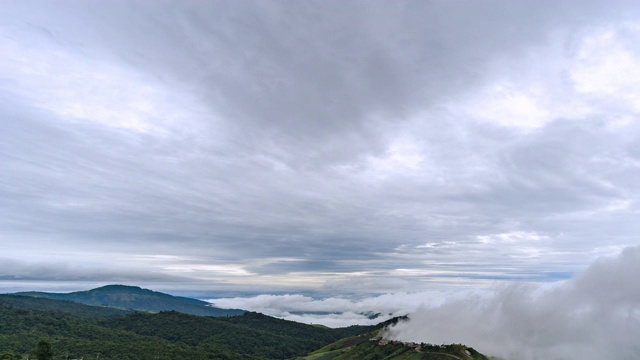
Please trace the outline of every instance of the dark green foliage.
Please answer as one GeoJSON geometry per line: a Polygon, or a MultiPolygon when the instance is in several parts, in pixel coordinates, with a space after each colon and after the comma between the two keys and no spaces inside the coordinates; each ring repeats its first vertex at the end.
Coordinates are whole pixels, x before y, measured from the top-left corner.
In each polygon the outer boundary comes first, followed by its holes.
{"type": "Polygon", "coordinates": [[[162,312],[158,314],[135,314],[127,317],[109,320],[103,324],[107,326],[149,336],[153,335],[172,342],[177,342],[203,349],[208,352],[222,352],[240,354],[246,358],[268,358],[279,359],[302,355],[321,347],[342,337],[342,331],[328,328],[314,326],[278,319],[261,314],[248,312],[240,316],[223,318],[201,317],[173,312],[162,312]]]}
{"type": "Polygon", "coordinates": [[[51,346],[51,345],[48,341],[44,340],[40,340],[37,346],[35,354],[37,359],[38,360],[49,360],[53,359],[53,352],[51,346]]]}
{"type": "Polygon", "coordinates": [[[0,354],[7,353],[6,359],[17,354],[34,356],[38,340],[45,338],[51,343],[54,359],[71,358],[97,359],[105,360],[114,359],[228,359],[284,359],[303,355],[345,336],[361,332],[371,327],[352,327],[340,329],[313,326],[274,318],[256,313],[248,313],[234,317],[208,317],[188,315],[176,312],[144,313],[132,313],[109,308],[88,306],[65,301],[9,295],[0,296],[0,354]]]}
{"type": "Polygon", "coordinates": [[[118,359],[127,357],[133,359],[152,359],[152,354],[170,354],[172,359],[186,356],[197,359],[209,358],[204,354],[186,346],[165,341],[156,337],[147,337],[120,330],[108,328],[100,325],[97,320],[74,317],[68,314],[45,311],[22,309],[0,305],[0,352],[12,352],[16,354],[29,354],[33,356],[39,339],[46,338],[50,341],[55,358],[59,358],[68,353],[87,359],[93,359],[97,353],[101,354],[99,359],[118,359]]]}
{"type": "Polygon", "coordinates": [[[21,360],[22,358],[21,356],[16,354],[10,353],[3,353],[5,354],[0,354],[0,360],[21,360]]]}
{"type": "Polygon", "coordinates": [[[401,344],[380,346],[369,340],[382,327],[403,319],[393,319],[377,326],[355,326],[338,329],[303,324],[270,317],[259,313],[247,312],[240,316],[228,317],[195,316],[172,311],[156,313],[137,313],[102,307],[82,305],[66,301],[10,295],[0,295],[0,360],[13,360],[39,356],[48,356],[44,345],[38,346],[39,339],[46,339],[54,359],[81,358],[87,360],[134,359],[138,360],[169,359],[271,360],[296,358],[320,348],[311,360],[372,360],[376,359],[399,360],[438,360],[442,359],[487,360],[482,355],[462,345],[451,345],[419,353],[401,344]],[[464,350],[471,352],[471,356],[462,356],[464,350]]]}
{"type": "Polygon", "coordinates": [[[234,309],[221,309],[210,306],[207,302],[195,299],[174,296],[133,286],[117,285],[106,286],[86,291],[75,292],[63,294],[56,293],[36,292],[26,292],[15,294],[19,295],[60,300],[66,300],[82,304],[104,306],[122,309],[131,309],[141,311],[150,311],[155,312],[172,310],[194,315],[209,316],[233,316],[242,314],[245,311],[234,309]]]}
{"type": "Polygon", "coordinates": [[[391,341],[386,344],[381,344],[373,332],[363,336],[346,338],[334,343],[328,345],[323,348],[316,351],[305,357],[297,358],[300,360],[457,360],[488,360],[488,358],[469,347],[460,344],[444,345],[430,345],[422,344],[421,348],[416,348],[409,344],[391,341]]]}
{"type": "Polygon", "coordinates": [[[130,313],[132,311],[106,307],[91,306],[68,301],[55,300],[44,298],[38,298],[26,296],[5,294],[0,294],[0,304],[23,309],[29,309],[43,311],[47,311],[70,314],[76,317],[91,319],[104,319],[118,316],[122,316],[130,313]]]}

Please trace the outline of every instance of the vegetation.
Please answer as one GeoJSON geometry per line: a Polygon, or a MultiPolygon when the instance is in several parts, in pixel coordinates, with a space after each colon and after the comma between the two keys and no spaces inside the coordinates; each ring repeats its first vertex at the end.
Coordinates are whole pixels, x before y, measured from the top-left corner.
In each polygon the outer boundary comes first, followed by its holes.
{"type": "Polygon", "coordinates": [[[37,360],[49,360],[53,359],[53,352],[51,346],[49,342],[45,340],[41,340],[38,344],[36,349],[36,353],[35,353],[37,360]]]}
{"type": "Polygon", "coordinates": [[[91,319],[105,319],[117,316],[123,316],[132,313],[132,311],[100,306],[92,306],[76,303],[69,301],[53,300],[46,298],[36,298],[27,296],[3,294],[0,294],[0,305],[8,306],[23,309],[27,309],[52,312],[72,315],[76,317],[91,319]]]}
{"type": "Polygon", "coordinates": [[[169,341],[182,343],[200,348],[208,352],[219,352],[240,354],[245,358],[270,358],[285,359],[307,353],[355,332],[361,332],[363,327],[351,327],[339,329],[320,327],[279,319],[253,312],[248,312],[240,316],[221,318],[206,318],[173,312],[164,312],[157,314],[137,314],[127,317],[110,320],[105,324],[112,328],[116,328],[147,336],[156,336],[169,341]]]}
{"type": "Polygon", "coordinates": [[[39,354],[44,354],[42,345],[38,345],[41,340],[49,344],[54,359],[81,358],[86,359],[177,359],[181,358],[198,359],[285,359],[303,355],[343,337],[362,332],[370,327],[353,327],[334,329],[297,323],[250,312],[234,317],[211,317],[190,315],[177,312],[143,313],[119,311],[109,308],[77,304],[66,301],[11,295],[2,295],[0,302],[0,360],[9,359],[35,358],[39,354]]]}
{"type": "MultiPolygon", "coordinates": [[[[335,329],[292,322],[252,312],[246,312],[241,315],[226,317],[196,316],[175,311],[145,312],[118,309],[108,306],[91,306],[64,300],[16,295],[0,295],[0,360],[35,359],[57,360],[64,359],[104,360],[117,359],[175,359],[264,360],[287,359],[328,360],[488,360],[473,349],[459,344],[440,346],[424,344],[420,346],[398,343],[380,344],[377,337],[381,328],[405,319],[396,318],[374,326],[357,326],[335,329]]],[[[145,306],[163,306],[159,299],[167,299],[170,304],[175,300],[168,294],[152,293],[145,303],[141,303],[139,293],[149,290],[113,288],[108,291],[113,298],[114,291],[128,290],[134,300],[145,306]]],[[[89,295],[96,301],[101,301],[104,290],[89,295]]],[[[126,297],[123,291],[118,298],[126,297]]]]}
{"type": "Polygon", "coordinates": [[[377,337],[377,330],[366,335],[350,337],[328,345],[304,357],[298,358],[298,360],[490,360],[472,348],[460,344],[440,345],[405,343],[394,341],[386,341],[377,337]]]}
{"type": "Polygon", "coordinates": [[[30,310],[0,305],[0,353],[17,354],[34,358],[38,347],[39,340],[44,339],[50,344],[55,359],[72,358],[97,359],[114,359],[119,358],[152,359],[155,354],[163,354],[168,358],[175,358],[185,356],[189,356],[202,359],[207,358],[183,345],[176,344],[153,337],[147,337],[106,327],[99,324],[99,320],[76,317],[61,312],[30,310]]]}

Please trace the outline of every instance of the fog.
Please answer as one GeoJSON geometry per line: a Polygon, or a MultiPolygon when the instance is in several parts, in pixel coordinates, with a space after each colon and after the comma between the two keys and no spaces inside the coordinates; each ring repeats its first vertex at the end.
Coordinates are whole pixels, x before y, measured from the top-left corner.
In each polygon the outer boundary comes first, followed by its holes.
{"type": "Polygon", "coordinates": [[[442,303],[446,298],[458,297],[468,293],[468,290],[448,291],[430,291],[410,293],[400,292],[384,294],[356,299],[352,299],[344,297],[327,297],[320,299],[299,294],[272,295],[266,294],[250,297],[221,298],[208,300],[214,306],[224,308],[237,308],[259,312],[288,320],[313,324],[320,324],[331,327],[342,327],[356,324],[363,325],[373,325],[397,316],[404,316],[411,312],[416,311],[418,307],[428,304],[433,305],[442,303]]]}
{"type": "Polygon", "coordinates": [[[567,281],[551,285],[515,284],[502,287],[489,296],[470,295],[434,306],[424,305],[409,316],[409,321],[401,323],[387,331],[386,336],[395,339],[437,344],[446,343],[464,343],[487,355],[497,356],[509,360],[570,359],[639,359],[640,355],[640,285],[637,278],[640,273],[640,247],[629,247],[618,256],[602,258],[593,263],[581,274],[567,281]]]}

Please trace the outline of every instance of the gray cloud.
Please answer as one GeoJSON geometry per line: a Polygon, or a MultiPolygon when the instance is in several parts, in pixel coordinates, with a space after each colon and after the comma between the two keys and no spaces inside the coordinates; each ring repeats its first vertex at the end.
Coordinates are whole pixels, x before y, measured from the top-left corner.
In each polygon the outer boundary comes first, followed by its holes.
{"type": "MultiPolygon", "coordinates": [[[[179,276],[191,291],[260,289],[382,293],[398,286],[414,289],[463,286],[488,287],[492,281],[548,281],[570,277],[599,255],[617,253],[625,246],[637,244],[638,110],[640,54],[636,5],[630,3],[588,2],[328,2],[241,3],[223,2],[90,2],[83,4],[28,1],[2,4],[0,19],[0,174],[0,245],[6,258],[50,263],[79,262],[88,274],[96,262],[106,271],[112,266],[102,258],[146,268],[159,276],[179,276]]],[[[5,279],[23,274],[8,268],[5,279]]]]}
{"type": "MultiPolygon", "coordinates": [[[[58,282],[63,283],[120,283],[124,282],[129,283],[143,282],[152,283],[177,283],[186,279],[179,276],[157,273],[139,268],[131,264],[125,264],[117,268],[105,266],[101,264],[90,266],[81,262],[75,263],[68,261],[29,261],[0,258],[0,283],[12,282],[33,282],[37,283],[48,282],[54,283],[58,282]]],[[[48,284],[47,288],[52,287],[48,284]]]]}

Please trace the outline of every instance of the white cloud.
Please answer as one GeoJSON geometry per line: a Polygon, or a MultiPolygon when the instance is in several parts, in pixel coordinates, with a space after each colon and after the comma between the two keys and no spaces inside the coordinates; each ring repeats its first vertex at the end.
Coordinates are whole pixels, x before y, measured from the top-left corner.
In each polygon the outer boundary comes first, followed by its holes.
{"type": "Polygon", "coordinates": [[[89,122],[103,126],[157,135],[166,135],[177,132],[194,134],[201,131],[197,120],[207,116],[211,119],[211,114],[184,90],[176,87],[170,89],[158,80],[144,75],[130,67],[107,58],[97,58],[96,54],[50,43],[45,35],[37,34],[27,34],[29,40],[21,41],[13,40],[13,31],[0,28],[0,52],[4,54],[0,62],[0,77],[10,84],[3,90],[15,93],[37,107],[55,114],[58,119],[89,122]]]}
{"type": "MultiPolygon", "coordinates": [[[[396,292],[358,299],[353,299],[341,297],[331,297],[320,299],[298,294],[274,295],[260,295],[252,297],[221,298],[207,300],[214,306],[222,308],[238,308],[251,311],[255,311],[293,321],[321,324],[332,327],[350,326],[355,324],[366,325],[376,324],[396,316],[403,316],[425,305],[438,305],[449,299],[462,297],[469,293],[469,289],[459,289],[409,293],[405,292],[396,292]],[[379,314],[376,318],[370,320],[369,316],[379,314]]],[[[475,294],[483,294],[476,290],[475,294]]]]}
{"type": "Polygon", "coordinates": [[[500,356],[509,360],[576,359],[601,359],[605,358],[634,359],[640,357],[640,347],[636,341],[640,336],[640,288],[636,279],[640,269],[640,247],[626,249],[616,257],[602,258],[590,266],[585,272],[573,279],[550,286],[526,284],[513,284],[497,289],[493,295],[482,297],[476,295],[445,302],[436,306],[423,306],[409,316],[410,321],[400,324],[389,330],[386,336],[400,340],[434,343],[465,343],[488,355],[500,356]]]}
{"type": "Polygon", "coordinates": [[[492,80],[468,91],[447,105],[451,112],[509,128],[530,131],[540,128],[557,120],[579,120],[595,116],[607,118],[612,128],[623,127],[635,121],[640,108],[640,51],[637,45],[640,38],[639,27],[634,22],[592,27],[585,31],[569,35],[561,32],[550,36],[547,42],[534,46],[520,54],[511,54],[492,63],[483,70],[491,74],[488,78],[492,80]]]}
{"type": "Polygon", "coordinates": [[[177,273],[187,273],[197,275],[195,277],[216,275],[233,276],[246,276],[255,275],[245,269],[239,265],[208,265],[187,264],[168,266],[162,269],[170,273],[174,272],[177,273]]]}
{"type": "Polygon", "coordinates": [[[480,243],[485,244],[521,244],[531,242],[531,241],[536,242],[545,239],[549,237],[535,233],[522,231],[515,231],[511,232],[487,235],[478,235],[477,238],[480,243]]]}
{"type": "Polygon", "coordinates": [[[398,138],[390,145],[384,155],[380,157],[372,157],[370,160],[372,168],[372,172],[376,175],[382,177],[389,175],[414,173],[419,170],[425,160],[425,156],[416,144],[410,140],[398,138]]]}
{"type": "Polygon", "coordinates": [[[543,98],[543,89],[519,89],[517,85],[511,84],[497,84],[484,91],[480,98],[476,99],[478,103],[475,107],[471,109],[471,115],[503,126],[512,127],[530,130],[543,126],[553,119],[554,114],[545,107],[546,99],[543,98]]]}
{"type": "Polygon", "coordinates": [[[637,48],[637,42],[640,37],[640,30],[627,26],[600,29],[596,30],[584,39],[581,45],[570,74],[572,80],[578,93],[602,97],[620,97],[626,101],[637,111],[639,106],[640,80],[640,59],[637,48]]]}

